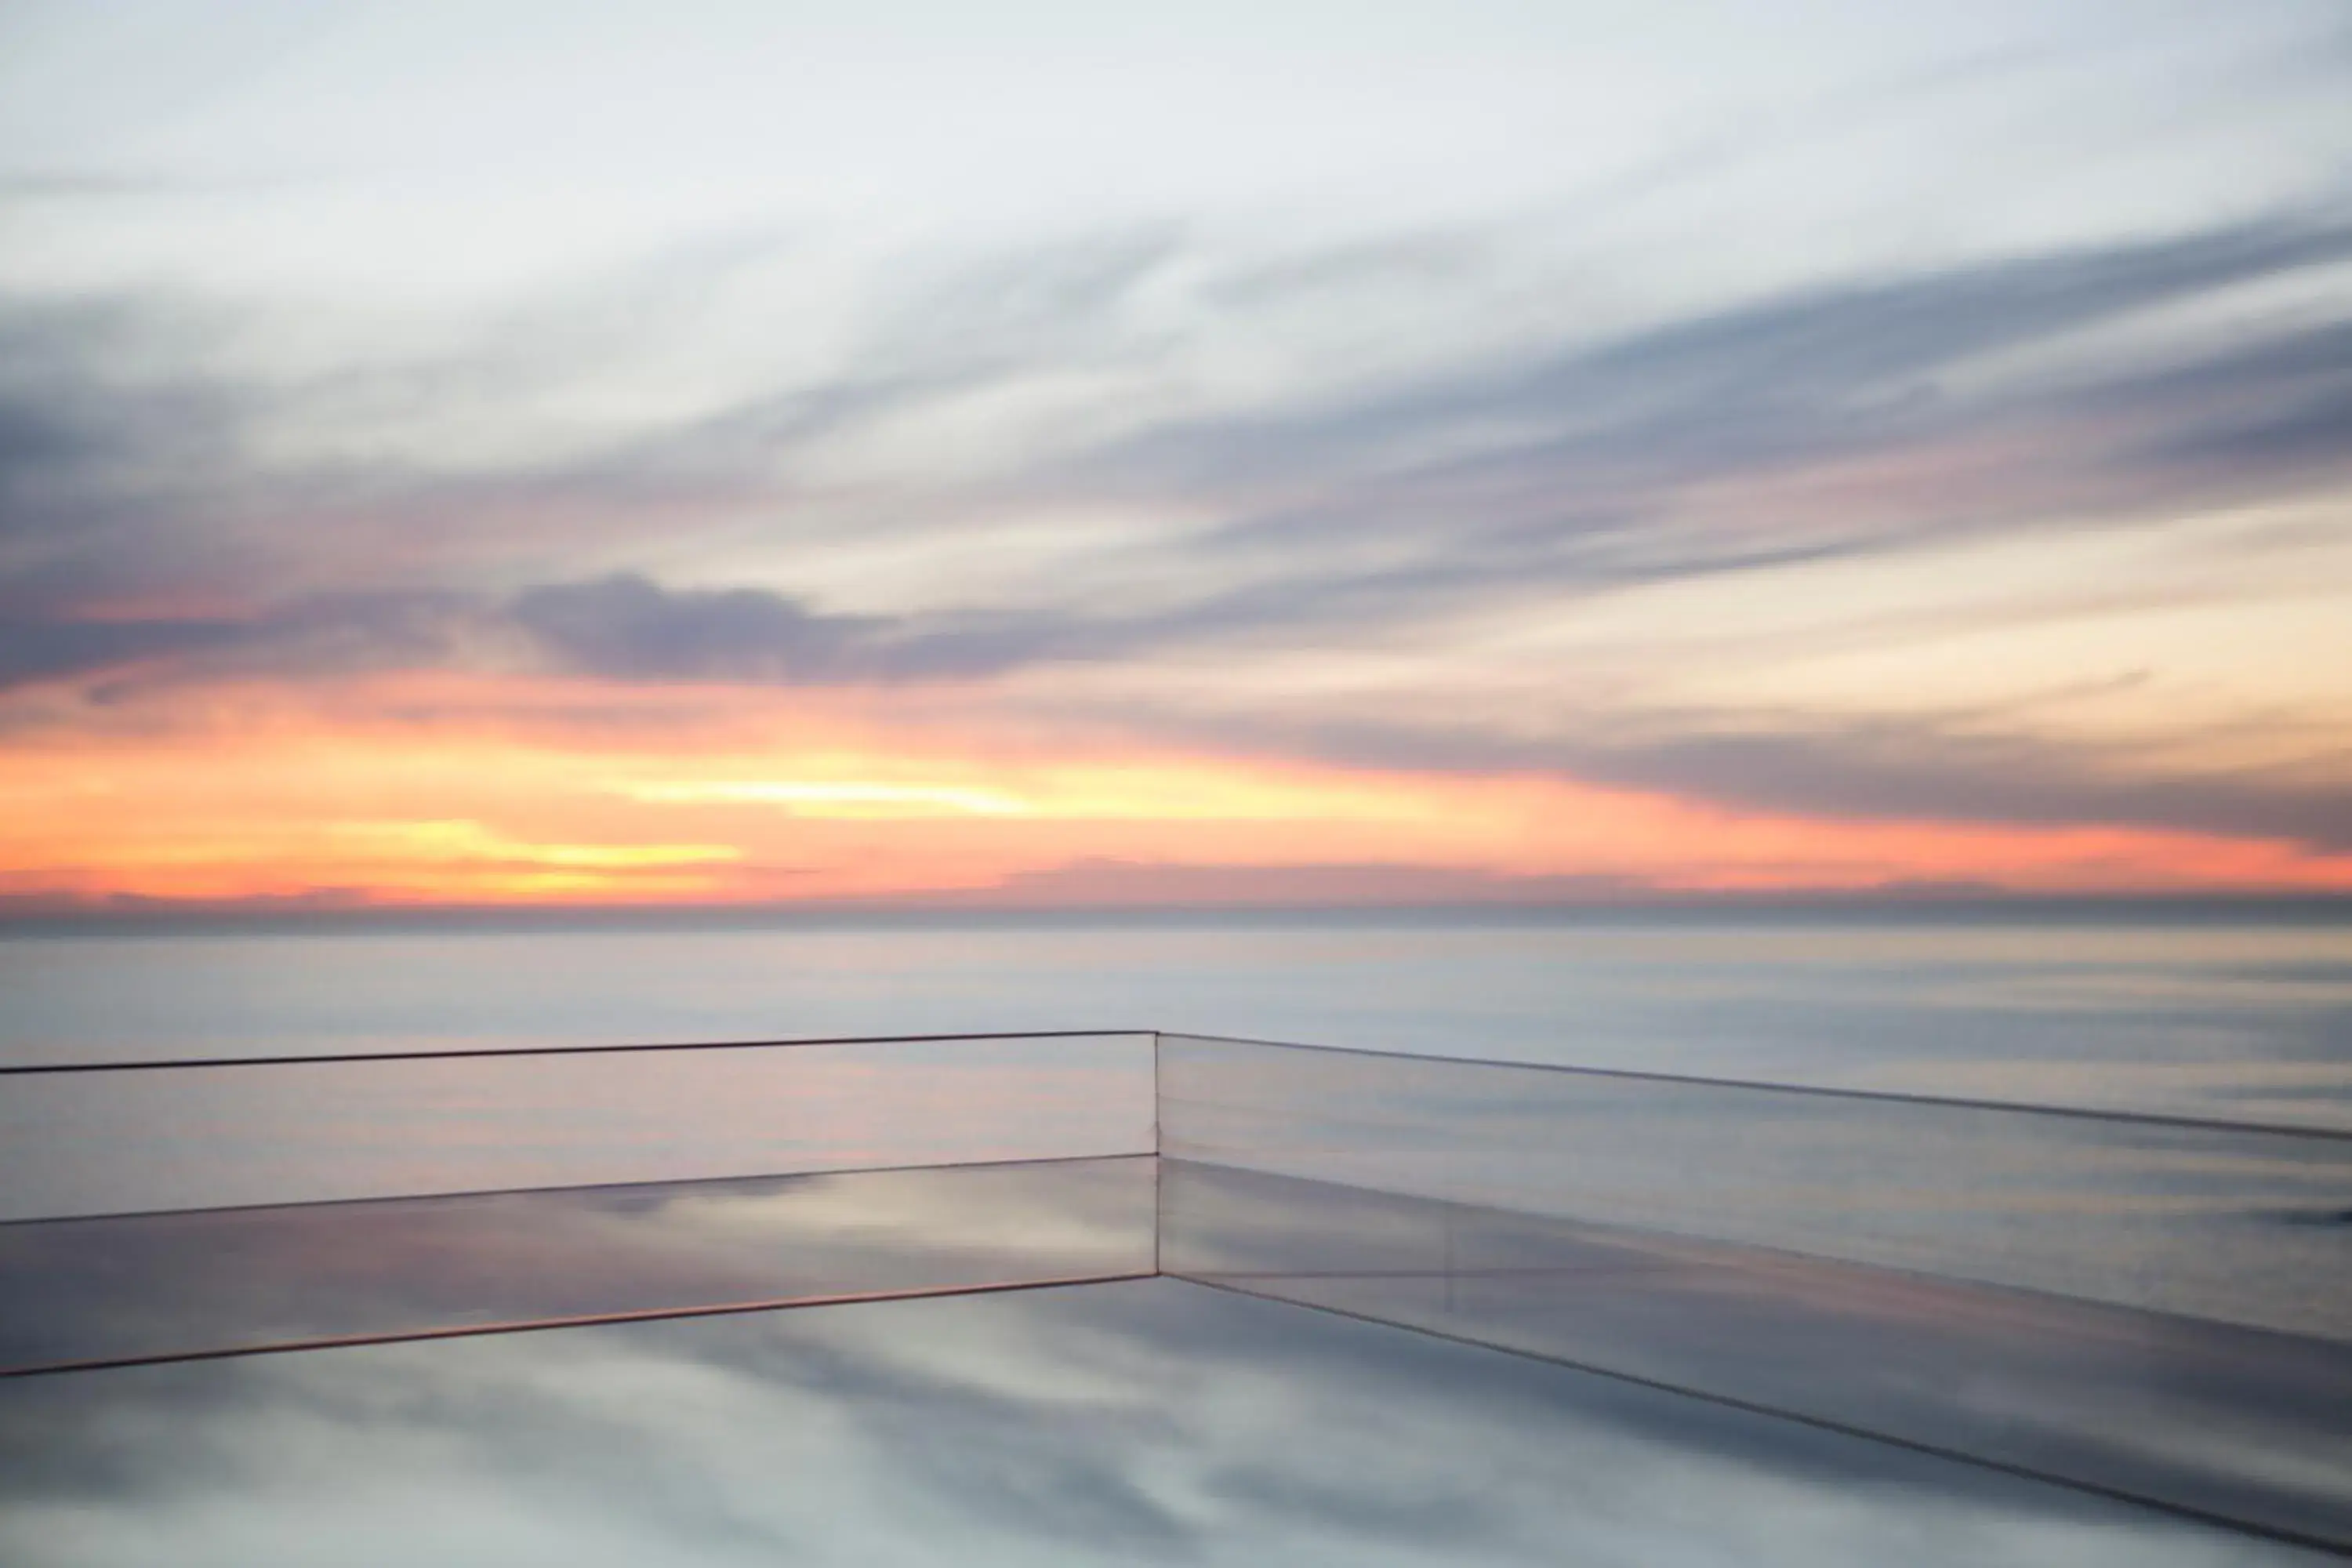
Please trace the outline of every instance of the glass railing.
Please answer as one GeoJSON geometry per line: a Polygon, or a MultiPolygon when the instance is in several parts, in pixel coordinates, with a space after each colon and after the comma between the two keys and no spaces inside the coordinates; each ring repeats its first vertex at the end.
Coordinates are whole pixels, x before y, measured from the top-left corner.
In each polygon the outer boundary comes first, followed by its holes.
{"type": "Polygon", "coordinates": [[[2130,1498],[2300,1542],[2352,1547],[2352,1139],[2323,1131],[1426,1058],[1137,1032],[378,1056],[0,1070],[0,1371],[34,1372],[378,1339],[1166,1276],[1465,1340],[2130,1498]]]}
{"type": "Polygon", "coordinates": [[[0,1369],[26,1371],[580,1321],[1132,1278],[1153,1271],[1153,1045],[1148,1033],[509,1051],[9,1069],[0,1088],[0,1369]]]}
{"type": "Polygon", "coordinates": [[[1006,1161],[1151,1154],[1154,1151],[1153,1036],[1136,1033],[867,1038],[687,1046],[605,1047],[0,1068],[0,1220],[1006,1161]]]}
{"type": "Polygon", "coordinates": [[[1165,1035],[1160,1049],[1161,1152],[1172,1157],[1461,1203],[1788,1251],[2335,1339],[2352,1339],[2352,1134],[1533,1066],[1474,1062],[1165,1035]]]}
{"type": "Polygon", "coordinates": [[[2352,1137],[2322,1132],[1167,1036],[1160,1037],[1160,1267],[1171,1275],[1553,1359],[2320,1542],[2352,1542],[2352,1137]]]}

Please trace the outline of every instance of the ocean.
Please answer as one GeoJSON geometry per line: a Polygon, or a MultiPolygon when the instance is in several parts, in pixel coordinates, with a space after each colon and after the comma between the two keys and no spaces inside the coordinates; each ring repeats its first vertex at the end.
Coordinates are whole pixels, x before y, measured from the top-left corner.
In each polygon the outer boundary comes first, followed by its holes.
{"type": "Polygon", "coordinates": [[[1159,1029],[1418,1052],[2190,1115],[2294,1126],[2352,1128],[2352,911],[2149,907],[2084,910],[1790,910],[1332,914],[958,914],[384,923],[23,931],[0,940],[0,1064],[1044,1029],[1159,1029]]]}

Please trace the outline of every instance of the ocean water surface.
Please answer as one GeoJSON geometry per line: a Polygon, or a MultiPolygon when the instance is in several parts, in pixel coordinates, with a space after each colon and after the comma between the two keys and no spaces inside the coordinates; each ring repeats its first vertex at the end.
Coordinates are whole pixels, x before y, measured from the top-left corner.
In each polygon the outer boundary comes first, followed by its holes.
{"type": "Polygon", "coordinates": [[[0,939],[0,1064],[430,1049],[487,1047],[1087,1028],[1151,1029],[2055,1104],[2135,1109],[2287,1125],[2352,1128],[2352,915],[1793,912],[1549,916],[947,916],[556,927],[480,925],[25,932],[0,939]]]}

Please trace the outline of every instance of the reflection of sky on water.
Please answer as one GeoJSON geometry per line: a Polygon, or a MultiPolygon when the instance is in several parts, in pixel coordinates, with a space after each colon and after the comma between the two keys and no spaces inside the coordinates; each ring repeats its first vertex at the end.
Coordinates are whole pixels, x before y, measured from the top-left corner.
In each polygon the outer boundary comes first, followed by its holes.
{"type": "Polygon", "coordinates": [[[1165,1281],[1076,1290],[550,1332],[77,1374],[0,1384],[0,1558],[24,1568],[416,1564],[1109,1563],[1766,1564],[2225,1564],[2305,1560],[2297,1553],[2062,1490],[1495,1353],[1165,1281]]]}
{"type": "Polygon", "coordinates": [[[497,931],[352,931],[307,937],[247,933],[0,941],[0,1058],[17,1060],[501,1044],[1062,1027],[1150,1027],[1961,1093],[2178,1109],[2352,1126],[2352,924],[1895,921],[1706,918],[1519,925],[1128,921],[1096,916],[1025,923],[979,919],[825,927],[497,931]]]}

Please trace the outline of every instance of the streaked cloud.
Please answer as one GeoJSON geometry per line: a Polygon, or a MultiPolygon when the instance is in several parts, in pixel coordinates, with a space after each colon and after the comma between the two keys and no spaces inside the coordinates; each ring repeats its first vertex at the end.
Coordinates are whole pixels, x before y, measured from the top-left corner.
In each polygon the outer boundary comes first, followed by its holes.
{"type": "Polygon", "coordinates": [[[394,850],[427,859],[502,862],[560,869],[610,871],[729,861],[740,858],[740,851],[734,846],[704,844],[535,844],[520,841],[487,829],[478,822],[461,820],[341,823],[332,826],[333,832],[359,845],[394,850]]]}
{"type": "MultiPolygon", "coordinates": [[[[100,28],[59,12],[17,20],[20,95],[0,138],[0,750],[100,775],[159,748],[283,747],[289,777],[339,734],[357,755],[460,758],[496,735],[510,780],[335,818],[475,824],[500,843],[593,851],[562,873],[596,876],[595,845],[733,848],[667,866],[681,897],[1042,885],[1083,866],[1381,867],[1439,887],[1942,879],[1969,835],[2004,835],[1993,880],[2325,884],[2352,841],[2352,132],[2336,109],[2352,64],[2339,17],[2297,0],[2156,19],[2127,6],[1905,18],[1824,1],[1761,27],[1732,8],[1389,10],[1340,26],[1307,9],[1127,35],[1040,11],[1035,50],[931,14],[778,17],[754,6],[478,28],[428,7],[311,18],[234,7],[211,33],[164,5],[100,28]],[[1545,834],[1435,833],[1432,817],[1523,786],[1676,824],[1690,858],[1545,834]],[[903,823],[908,852],[811,861],[747,825],[761,811],[789,821],[903,823]],[[910,836],[953,823],[1026,837],[939,857],[925,885],[910,836]],[[582,111],[597,81],[670,107],[625,135],[582,111]],[[1192,840],[1196,824],[1314,823],[1329,834],[1287,845],[1192,840]],[[563,825],[579,778],[608,781],[592,835],[563,825]],[[657,734],[679,764],[656,777],[634,761],[657,734]],[[805,78],[803,98],[747,84],[773,69],[805,78]],[[1214,87],[1228,116],[1169,115],[1214,87]]],[[[374,872],[226,825],[266,790],[201,830],[249,847],[255,889],[374,872]]],[[[70,867],[25,861],[12,886],[98,888],[142,857],[127,830],[70,867]]]]}
{"type": "Polygon", "coordinates": [[[946,785],[796,781],[707,781],[615,784],[616,792],[636,801],[666,805],[743,804],[784,806],[797,811],[838,812],[844,815],[885,816],[959,814],[985,816],[1024,816],[1035,810],[1030,803],[998,792],[946,785]]]}

